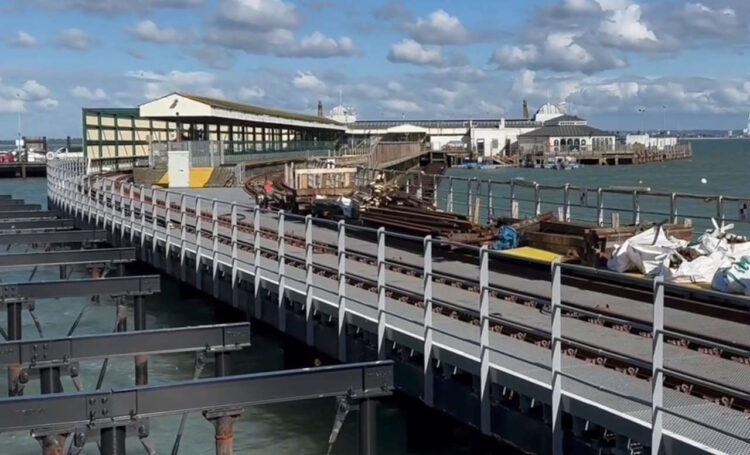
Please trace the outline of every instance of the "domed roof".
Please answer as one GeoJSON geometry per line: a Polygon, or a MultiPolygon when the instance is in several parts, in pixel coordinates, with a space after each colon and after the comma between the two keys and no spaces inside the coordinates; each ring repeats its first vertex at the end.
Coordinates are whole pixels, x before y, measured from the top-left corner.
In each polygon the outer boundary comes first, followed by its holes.
{"type": "Polygon", "coordinates": [[[337,121],[341,123],[352,123],[356,122],[356,112],[350,107],[342,105],[339,105],[334,107],[329,111],[328,118],[337,121]]]}
{"type": "Polygon", "coordinates": [[[553,119],[564,115],[564,112],[557,106],[550,103],[545,103],[536,113],[534,119],[535,121],[543,123],[553,119]]]}

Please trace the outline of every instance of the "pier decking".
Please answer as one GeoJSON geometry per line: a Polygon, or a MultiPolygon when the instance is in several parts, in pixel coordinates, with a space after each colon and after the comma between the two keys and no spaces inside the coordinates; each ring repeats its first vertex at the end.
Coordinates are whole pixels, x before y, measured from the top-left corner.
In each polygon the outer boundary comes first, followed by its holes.
{"type": "Polygon", "coordinates": [[[489,266],[491,251],[477,249],[476,262],[447,259],[440,255],[440,242],[426,238],[420,255],[398,245],[403,236],[265,211],[240,203],[132,186],[119,179],[82,179],[77,162],[50,169],[49,197],[53,205],[78,221],[109,230],[113,243],[135,245],[139,258],[156,266],[342,361],[388,358],[396,359],[396,386],[490,434],[506,439],[531,452],[599,453],[601,443],[614,453],[623,453],[635,444],[669,453],[750,453],[750,432],[745,415],[750,389],[747,377],[749,300],[728,297],[739,319],[722,316],[711,303],[711,295],[692,289],[693,307],[686,306],[679,289],[656,292],[642,299],[594,291],[583,285],[579,271],[562,267],[543,278],[525,268],[489,266]],[[607,434],[615,435],[615,443],[606,444],[607,434]],[[704,305],[712,311],[694,311],[695,306],[704,305]],[[665,387],[657,379],[666,375],[665,387]]]}

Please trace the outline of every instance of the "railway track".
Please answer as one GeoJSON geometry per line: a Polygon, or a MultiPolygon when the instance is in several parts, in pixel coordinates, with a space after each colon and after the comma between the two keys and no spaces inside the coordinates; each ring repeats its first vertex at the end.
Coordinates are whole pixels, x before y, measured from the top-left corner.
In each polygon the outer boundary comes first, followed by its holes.
{"type": "MultiPolygon", "coordinates": [[[[607,350],[576,340],[564,340],[562,353],[642,380],[651,380],[651,363],[619,353],[607,350]]],[[[708,379],[692,378],[687,375],[666,373],[665,384],[680,392],[705,399],[742,412],[750,413],[750,399],[745,391],[710,383],[708,379]]],[[[651,338],[650,321],[642,321],[600,308],[595,309],[570,302],[564,302],[564,316],[611,329],[615,332],[624,332],[651,338]]],[[[705,342],[706,336],[702,334],[676,331],[668,326],[666,341],[680,348],[715,356],[745,365],[750,365],[750,346],[737,344],[720,348],[705,342]]],[[[550,332],[490,313],[489,324],[492,331],[545,348],[550,348],[550,332]]],[[[544,313],[549,313],[549,300],[540,296],[522,294],[512,290],[494,287],[488,291],[492,297],[514,304],[527,306],[544,313]]],[[[433,312],[474,325],[480,324],[478,309],[434,299],[433,312]]],[[[461,277],[433,273],[435,282],[449,285],[473,292],[479,292],[478,282],[461,277]]],[[[387,287],[386,296],[423,309],[423,297],[409,290],[387,287]]],[[[388,260],[385,267],[390,271],[420,278],[423,271],[407,263],[388,260]]],[[[348,284],[376,293],[378,289],[377,282],[372,279],[347,273],[346,280],[348,284]]],[[[333,279],[338,279],[338,269],[313,262],[313,273],[333,279]]],[[[367,253],[347,251],[347,257],[377,267],[377,258],[367,253]]],[[[314,240],[312,249],[315,254],[337,254],[336,246],[314,240]]],[[[285,264],[304,269],[306,259],[286,253],[284,257],[285,264]]],[[[285,244],[305,250],[305,239],[285,233],[285,244]]],[[[181,227],[179,219],[157,216],[157,223],[161,226],[181,227]]],[[[260,229],[260,237],[277,243],[278,233],[269,229],[260,229]]],[[[244,221],[237,221],[237,231],[254,234],[253,225],[244,221]]],[[[231,230],[230,214],[221,214],[216,221],[223,228],[231,230]]],[[[254,252],[253,243],[237,239],[238,250],[254,252]]],[[[261,248],[261,256],[278,261],[278,252],[267,248],[261,248]]],[[[211,226],[213,222],[212,214],[202,211],[200,217],[205,226],[211,226]]],[[[225,245],[231,245],[231,235],[219,234],[218,241],[225,245]]],[[[119,203],[109,196],[104,205],[120,210],[119,203]]],[[[202,228],[200,236],[213,240],[212,231],[202,228]]],[[[181,208],[176,204],[170,204],[171,214],[179,216],[181,208]]],[[[185,224],[186,233],[196,234],[195,225],[185,224]]],[[[196,212],[187,208],[185,213],[195,220],[196,212]]],[[[157,201],[156,206],[164,210],[168,209],[163,201],[157,201]]],[[[124,206],[125,215],[130,216],[130,204],[124,206]]],[[[153,201],[144,194],[144,202],[150,205],[153,201]]],[[[144,214],[147,221],[154,222],[148,212],[144,214]]],[[[140,194],[135,192],[134,201],[140,202],[140,194]]],[[[135,209],[134,214],[140,218],[140,209],[135,209]]]]}

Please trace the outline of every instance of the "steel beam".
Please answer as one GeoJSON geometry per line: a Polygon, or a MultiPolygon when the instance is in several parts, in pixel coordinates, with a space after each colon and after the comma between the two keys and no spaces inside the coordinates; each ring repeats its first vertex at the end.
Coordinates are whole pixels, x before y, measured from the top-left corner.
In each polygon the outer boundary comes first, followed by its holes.
{"type": "Polygon", "coordinates": [[[42,209],[40,204],[27,204],[22,200],[0,200],[0,212],[15,211],[39,211],[42,209]]]}
{"type": "Polygon", "coordinates": [[[0,233],[0,245],[15,244],[32,244],[30,243],[43,244],[72,243],[85,242],[102,242],[107,240],[107,232],[102,230],[66,230],[68,231],[36,232],[8,233],[4,234],[0,233]]]}
{"type": "Polygon", "coordinates": [[[160,275],[144,275],[142,276],[132,276],[94,279],[75,279],[32,282],[0,283],[0,300],[10,298],[22,298],[39,299],[83,296],[112,295],[138,295],[158,293],[160,289],[160,275]]]}
{"type": "Polygon", "coordinates": [[[29,230],[52,229],[71,229],[75,227],[75,221],[72,219],[43,219],[39,220],[22,220],[0,221],[0,230],[29,230]]]}
{"type": "Polygon", "coordinates": [[[239,349],[250,346],[250,323],[239,323],[138,331],[134,332],[120,332],[53,339],[31,340],[23,341],[19,340],[3,343],[0,352],[0,366],[13,365],[42,368],[46,365],[57,365],[99,358],[184,352],[203,351],[216,352],[239,349]]]}
{"type": "Polygon", "coordinates": [[[100,263],[117,263],[132,262],[136,260],[136,253],[134,248],[104,248],[100,249],[92,249],[70,250],[25,253],[0,255],[0,268],[20,268],[32,266],[45,266],[70,265],[100,263]]]}
{"type": "Polygon", "coordinates": [[[68,427],[79,425],[95,425],[99,427],[111,427],[114,422],[130,421],[136,415],[139,419],[207,410],[233,410],[244,407],[272,403],[278,403],[339,396],[348,396],[356,400],[377,398],[391,394],[394,386],[392,361],[372,362],[270,372],[186,381],[171,384],[120,389],[108,392],[91,392],[58,394],[53,396],[37,396],[0,400],[0,432],[30,430],[35,428],[68,427]]]}
{"type": "Polygon", "coordinates": [[[29,210],[11,210],[7,211],[0,211],[0,219],[4,220],[17,219],[40,219],[57,218],[60,214],[55,211],[29,210]]]}

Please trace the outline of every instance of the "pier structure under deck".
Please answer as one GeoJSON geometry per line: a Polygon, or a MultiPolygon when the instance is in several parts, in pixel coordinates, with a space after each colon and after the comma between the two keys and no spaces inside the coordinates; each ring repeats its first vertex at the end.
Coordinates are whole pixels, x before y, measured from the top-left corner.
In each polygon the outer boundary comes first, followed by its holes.
{"type": "Polygon", "coordinates": [[[500,438],[532,453],[750,453],[750,429],[746,418],[750,400],[748,375],[750,300],[655,281],[649,290],[637,289],[631,281],[605,272],[556,263],[544,274],[526,273],[539,265],[499,265],[498,253],[480,247],[472,258],[460,259],[442,254],[450,246],[430,237],[416,238],[395,233],[264,210],[240,199],[241,194],[217,191],[205,195],[133,186],[124,178],[86,175],[79,161],[52,164],[48,171],[50,205],[79,224],[108,231],[112,244],[136,247],[138,258],[231,305],[342,362],[394,359],[396,388],[479,429],[484,435],[500,438]],[[622,291],[587,285],[604,279],[621,282],[622,291]],[[419,243],[418,251],[405,245],[419,243]]]}

